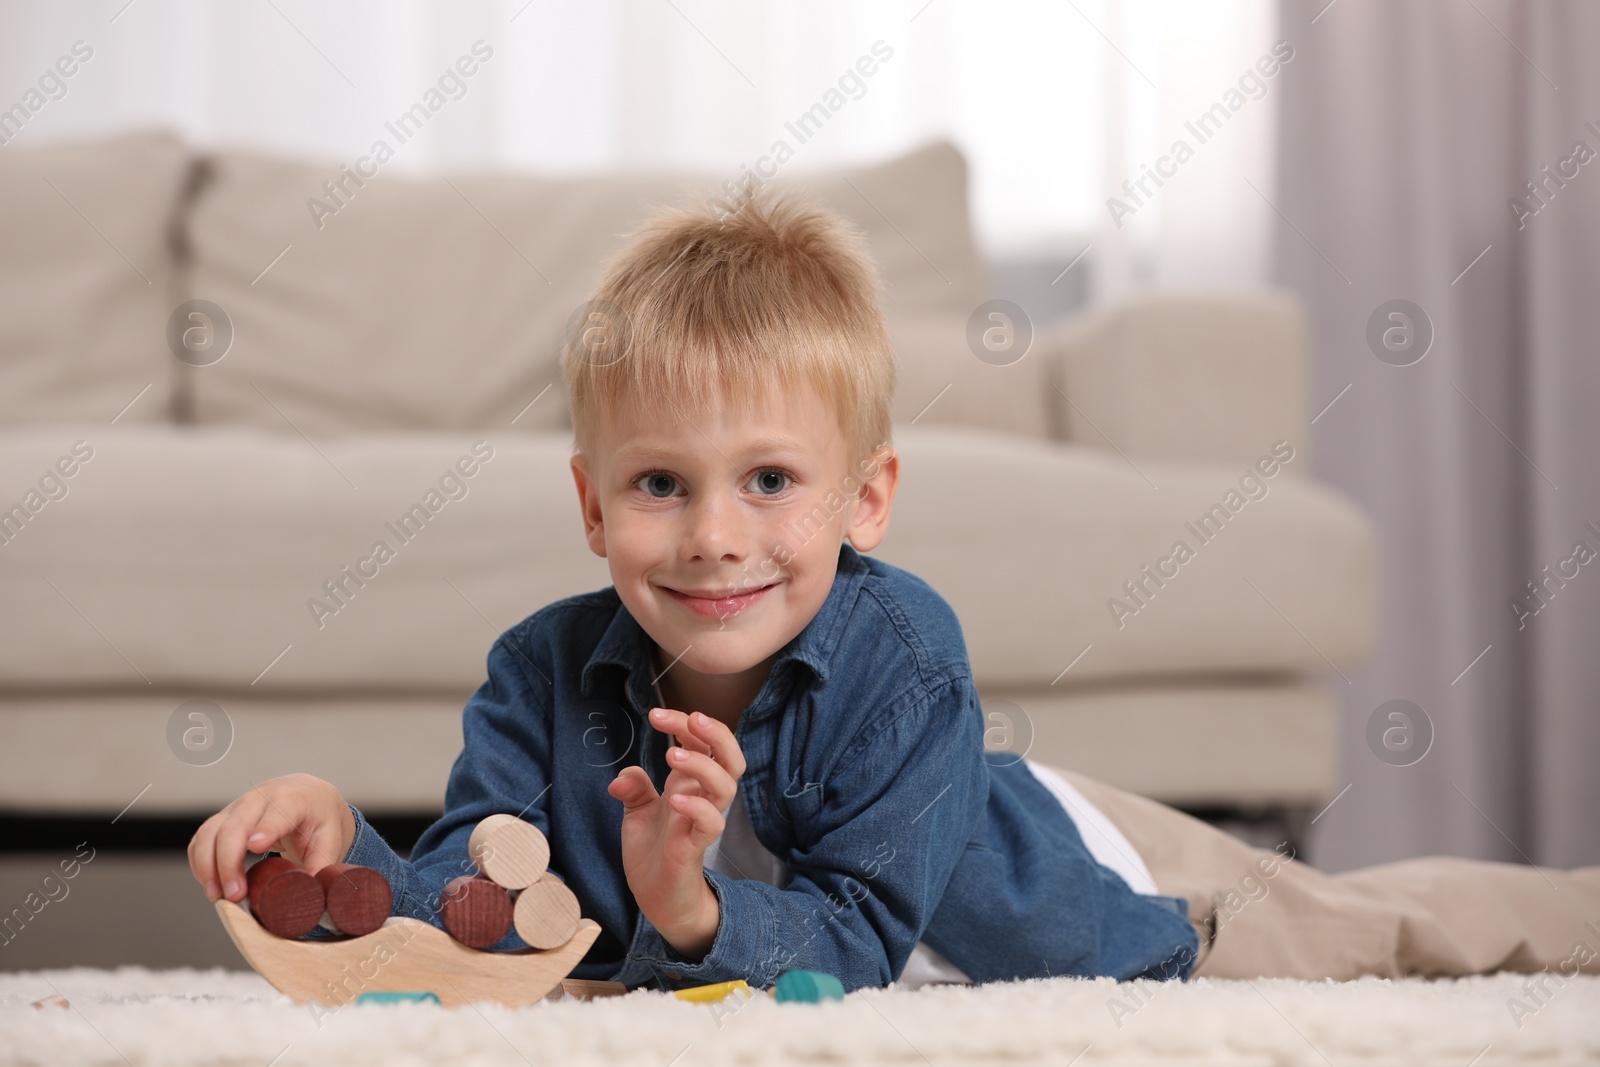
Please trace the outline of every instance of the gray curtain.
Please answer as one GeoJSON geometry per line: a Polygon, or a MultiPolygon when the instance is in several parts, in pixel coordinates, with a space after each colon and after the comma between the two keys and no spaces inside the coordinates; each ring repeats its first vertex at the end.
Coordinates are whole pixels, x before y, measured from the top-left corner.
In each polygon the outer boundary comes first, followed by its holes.
{"type": "MultiPolygon", "coordinates": [[[[1600,117],[1600,3],[1451,0],[1399,4],[1374,0],[1282,0],[1281,32],[1297,53],[1283,73],[1274,248],[1276,278],[1305,301],[1312,330],[1312,464],[1320,476],[1365,506],[1380,528],[1382,589],[1378,647],[1363,668],[1331,679],[1343,694],[1342,780],[1351,787],[1313,826],[1312,859],[1330,871],[1433,852],[1564,867],[1600,863],[1600,562],[1600,547],[1600,117]],[[1380,742],[1368,720],[1395,698],[1419,705],[1432,727],[1431,748],[1415,763],[1380,742]],[[1409,300],[1431,320],[1432,343],[1420,360],[1421,317],[1384,305],[1409,300]]],[[[1407,729],[1383,713],[1383,728],[1407,729]]]]}

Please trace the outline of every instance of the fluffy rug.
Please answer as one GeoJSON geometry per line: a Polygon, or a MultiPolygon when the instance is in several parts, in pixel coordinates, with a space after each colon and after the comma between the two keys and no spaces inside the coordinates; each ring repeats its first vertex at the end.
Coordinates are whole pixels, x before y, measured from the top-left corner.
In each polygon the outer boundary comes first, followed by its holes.
{"type": "Polygon", "coordinates": [[[1600,977],[1544,978],[1542,988],[1525,986],[1527,976],[1501,975],[1452,981],[1370,980],[1342,984],[1271,980],[1156,984],[1064,979],[959,987],[864,991],[822,1006],[778,1004],[763,995],[710,1007],[643,990],[610,1000],[546,1002],[522,1011],[487,1005],[451,1010],[430,1005],[350,1006],[319,1020],[247,972],[123,968],[113,971],[76,969],[0,974],[0,1064],[234,1064],[261,1067],[332,1063],[682,1067],[721,1064],[1051,1064],[1060,1067],[1119,1063],[1328,1065],[1394,1063],[1482,1067],[1515,1062],[1600,1062],[1600,977]],[[64,996],[71,1006],[31,1006],[51,994],[64,996]]]}

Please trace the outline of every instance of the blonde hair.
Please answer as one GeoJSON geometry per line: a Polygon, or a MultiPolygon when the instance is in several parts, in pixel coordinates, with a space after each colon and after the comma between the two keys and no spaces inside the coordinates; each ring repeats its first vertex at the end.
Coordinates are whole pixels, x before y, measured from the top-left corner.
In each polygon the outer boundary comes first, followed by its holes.
{"type": "Polygon", "coordinates": [[[793,197],[769,198],[748,186],[734,200],[711,200],[705,208],[666,208],[646,222],[607,267],[592,300],[573,316],[561,361],[574,429],[574,452],[592,457],[603,420],[631,402],[646,421],[674,422],[681,416],[697,422],[718,404],[747,405],[812,384],[837,413],[851,464],[856,464],[890,441],[889,405],[895,385],[894,355],[880,309],[878,273],[862,239],[838,215],[793,197]]]}

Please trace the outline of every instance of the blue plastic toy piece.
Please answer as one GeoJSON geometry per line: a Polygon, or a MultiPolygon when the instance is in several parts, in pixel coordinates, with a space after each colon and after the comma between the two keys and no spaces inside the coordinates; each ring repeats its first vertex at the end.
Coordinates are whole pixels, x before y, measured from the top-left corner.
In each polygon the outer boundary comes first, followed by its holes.
{"type": "Polygon", "coordinates": [[[816,1003],[825,1000],[841,1000],[845,997],[842,984],[836,977],[828,973],[803,970],[791,970],[780,975],[775,985],[775,994],[777,1002],[816,1003]]]}
{"type": "Polygon", "coordinates": [[[359,995],[356,1000],[356,1004],[389,1004],[415,1002],[441,1004],[439,997],[431,991],[421,992],[366,992],[359,995]]]}

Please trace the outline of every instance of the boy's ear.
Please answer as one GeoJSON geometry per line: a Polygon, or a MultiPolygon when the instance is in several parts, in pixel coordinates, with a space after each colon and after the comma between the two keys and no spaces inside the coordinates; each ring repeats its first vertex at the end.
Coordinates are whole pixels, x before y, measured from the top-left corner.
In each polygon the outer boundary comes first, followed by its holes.
{"type": "Polygon", "coordinates": [[[590,475],[587,457],[580,454],[572,457],[570,464],[579,497],[580,507],[585,527],[585,536],[593,552],[600,557],[606,557],[603,517],[598,487],[590,475]]]}
{"type": "Polygon", "coordinates": [[[877,470],[862,484],[844,536],[857,551],[865,552],[874,549],[886,535],[898,480],[899,469],[897,452],[891,451],[887,459],[875,460],[877,470]]]}

